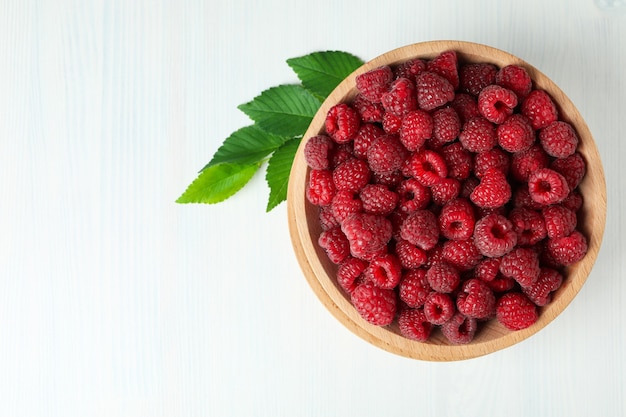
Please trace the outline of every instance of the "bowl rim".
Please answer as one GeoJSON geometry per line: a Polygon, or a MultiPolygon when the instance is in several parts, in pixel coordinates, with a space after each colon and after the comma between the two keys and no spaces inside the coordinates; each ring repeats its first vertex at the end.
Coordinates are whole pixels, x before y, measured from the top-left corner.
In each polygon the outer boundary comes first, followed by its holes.
{"type": "Polygon", "coordinates": [[[606,220],[606,186],[603,168],[599,153],[592,135],[586,123],[573,103],[553,81],[529,63],[510,53],[487,45],[472,42],[453,40],[435,40],[405,45],[382,54],[365,63],[342,81],[323,102],[306,132],[296,153],[289,179],[287,197],[288,225],[293,248],[303,273],[313,291],[329,312],[347,328],[362,339],[389,352],[409,358],[431,361],[446,361],[463,360],[482,356],[514,345],[528,338],[547,326],[567,307],[583,286],[596,260],[603,238],[606,220]],[[323,119],[331,106],[340,101],[348,101],[356,95],[355,80],[357,75],[386,64],[393,65],[414,57],[429,59],[447,50],[455,50],[461,62],[491,62],[501,67],[505,64],[516,64],[526,68],[534,82],[534,86],[549,92],[559,108],[561,119],[573,124],[581,139],[578,150],[587,160],[598,161],[593,170],[589,170],[579,186],[582,194],[594,197],[590,202],[585,196],[582,212],[586,222],[581,226],[588,239],[588,251],[584,259],[576,264],[565,268],[567,278],[548,306],[541,308],[541,314],[536,323],[524,330],[510,331],[493,320],[489,327],[488,337],[482,337],[479,331],[471,343],[464,345],[451,345],[441,337],[425,342],[418,342],[407,339],[391,329],[372,325],[360,317],[340,287],[330,277],[326,268],[329,263],[321,261],[326,255],[317,244],[318,227],[313,229],[306,220],[319,209],[305,199],[305,186],[309,170],[304,159],[303,150],[307,139],[323,131],[323,119]],[[566,114],[561,111],[564,106],[567,110],[566,114]]]}

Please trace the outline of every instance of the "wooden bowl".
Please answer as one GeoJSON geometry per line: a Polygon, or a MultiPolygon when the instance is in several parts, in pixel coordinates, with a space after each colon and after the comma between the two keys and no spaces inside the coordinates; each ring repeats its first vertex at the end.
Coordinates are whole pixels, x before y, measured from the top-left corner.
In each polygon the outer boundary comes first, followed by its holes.
{"type": "Polygon", "coordinates": [[[598,254],[603,236],[606,216],[606,187],[602,164],[598,151],[588,127],[576,108],[559,87],[537,69],[520,59],[506,52],[484,45],[459,41],[432,41],[405,46],[386,53],[366,63],[340,83],[324,102],[312,121],[296,154],[291,171],[288,189],[288,218],[291,238],[296,255],[304,275],[316,295],[330,312],[346,327],[360,337],[376,346],[398,355],[421,360],[436,361],[453,361],[482,356],[508,347],[526,339],[546,326],[567,307],[586,281],[598,254]],[[430,59],[447,50],[456,50],[460,62],[490,62],[500,67],[510,64],[520,65],[527,69],[537,88],[546,90],[553,98],[559,108],[561,119],[571,123],[576,129],[580,138],[579,151],[587,162],[587,173],[579,188],[584,198],[584,204],[580,212],[579,229],[588,237],[588,252],[581,261],[566,268],[564,282],[560,289],[554,293],[552,303],[540,309],[539,320],[533,325],[520,331],[509,331],[495,320],[482,324],[473,341],[466,345],[450,345],[439,331],[433,333],[428,342],[416,342],[403,337],[395,324],[385,327],[374,326],[362,319],[351,303],[348,296],[337,284],[335,278],[337,267],[329,261],[325,253],[316,243],[321,231],[318,221],[318,208],[310,204],[305,197],[305,188],[309,171],[303,155],[304,144],[308,138],[322,132],[327,111],[336,103],[349,101],[356,95],[355,76],[383,65],[394,65],[416,57],[430,59]]]}

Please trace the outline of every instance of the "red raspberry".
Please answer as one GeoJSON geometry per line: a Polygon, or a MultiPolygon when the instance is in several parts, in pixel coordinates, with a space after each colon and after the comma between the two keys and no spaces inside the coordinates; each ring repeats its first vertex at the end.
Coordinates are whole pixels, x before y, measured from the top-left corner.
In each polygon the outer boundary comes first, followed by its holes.
{"type": "Polygon", "coordinates": [[[453,317],[441,326],[442,333],[449,342],[454,345],[461,345],[470,343],[473,339],[478,326],[476,319],[468,317],[459,312],[457,312],[453,317]]]}
{"type": "Polygon", "coordinates": [[[532,90],[521,103],[520,112],[529,119],[533,128],[537,130],[542,128],[557,120],[558,120],[558,111],[555,104],[549,94],[543,90],[532,90]]]}
{"type": "Polygon", "coordinates": [[[380,174],[389,174],[401,168],[404,162],[407,151],[406,150],[400,141],[397,135],[384,135],[375,139],[370,146],[367,152],[367,161],[371,170],[380,174]]]}
{"type": "Polygon", "coordinates": [[[559,203],[565,199],[569,193],[569,187],[565,178],[560,174],[555,171],[548,168],[543,168],[534,172],[529,176],[528,183],[528,190],[532,199],[536,202],[540,204],[546,205],[559,203]]]}
{"type": "Polygon", "coordinates": [[[424,303],[423,310],[427,320],[434,325],[439,325],[443,324],[452,318],[452,317],[456,312],[454,302],[449,294],[434,291],[429,294],[424,303]]]}
{"type": "Polygon", "coordinates": [[[474,158],[474,173],[476,177],[481,178],[489,169],[494,168],[498,169],[506,175],[508,175],[510,167],[510,158],[509,154],[498,147],[491,148],[492,149],[476,154],[474,158]]]}
{"type": "Polygon", "coordinates": [[[357,132],[360,124],[360,117],[356,110],[344,103],[340,103],[335,105],[329,109],[325,121],[325,129],[329,136],[337,143],[346,143],[353,139],[357,132]]]}
{"type": "Polygon", "coordinates": [[[474,271],[474,277],[486,283],[492,282],[495,279],[500,275],[499,269],[501,261],[501,258],[484,258],[476,267],[474,271]]]}
{"type": "Polygon", "coordinates": [[[400,228],[400,234],[402,238],[424,250],[428,251],[436,245],[439,237],[439,232],[436,218],[432,211],[426,210],[417,210],[410,213],[403,222],[400,228]]]}
{"type": "Polygon", "coordinates": [[[470,119],[464,123],[462,130],[459,135],[459,140],[461,143],[468,151],[476,153],[486,151],[494,147],[497,143],[497,139],[494,126],[492,123],[482,116],[477,116],[470,119]]]}
{"type": "Polygon", "coordinates": [[[427,112],[418,109],[407,113],[402,119],[399,135],[401,143],[410,151],[416,151],[422,147],[426,141],[432,137],[434,123],[432,116],[427,112]]]}
{"type": "Polygon", "coordinates": [[[553,292],[560,288],[563,280],[563,277],[560,272],[555,269],[543,267],[541,270],[539,277],[535,283],[530,287],[523,289],[523,293],[537,306],[545,306],[551,302],[553,292]]]}
{"type": "Polygon", "coordinates": [[[452,86],[454,91],[458,88],[460,83],[458,69],[458,58],[456,52],[457,51],[449,50],[441,53],[426,63],[426,70],[437,74],[445,78],[452,86]]]}
{"type": "Polygon", "coordinates": [[[546,228],[542,214],[538,211],[527,207],[517,207],[512,209],[508,217],[513,226],[513,230],[517,233],[517,244],[520,246],[532,246],[538,243],[547,236],[546,228]]]}
{"type": "Polygon", "coordinates": [[[517,97],[514,92],[498,85],[489,85],[482,90],[478,97],[478,107],[480,114],[492,123],[500,124],[504,122],[513,112],[518,103],[517,97]]]}
{"type": "Polygon", "coordinates": [[[338,264],[345,260],[350,254],[350,250],[348,240],[342,231],[340,227],[335,227],[328,230],[322,231],[318,239],[319,246],[324,249],[328,257],[333,263],[338,264]]]}
{"type": "Polygon", "coordinates": [[[415,58],[401,63],[396,67],[394,72],[395,78],[404,78],[413,79],[420,72],[426,70],[426,62],[419,58],[415,58]]]}
{"type": "Polygon", "coordinates": [[[507,65],[498,70],[495,78],[495,83],[513,91],[519,99],[523,99],[529,94],[532,89],[532,80],[525,68],[517,65],[507,65]]]}
{"type": "MultiPolygon", "coordinates": [[[[466,179],[462,182],[462,186],[460,196],[464,198],[470,198],[471,194],[476,188],[480,183],[480,181],[477,177],[473,176],[466,179]]],[[[476,208],[480,209],[482,208],[478,207],[476,208]]]]}
{"type": "Polygon", "coordinates": [[[564,176],[569,186],[570,190],[574,190],[580,184],[586,173],[586,163],[581,154],[577,152],[568,157],[556,159],[550,164],[550,168],[564,176]]]}
{"type": "Polygon", "coordinates": [[[587,252],[588,248],[587,240],[583,234],[580,231],[576,230],[568,236],[550,239],[547,242],[546,249],[548,254],[558,265],[567,266],[571,265],[583,259],[587,252]]]}
{"type": "Polygon", "coordinates": [[[388,91],[382,95],[382,104],[386,112],[391,113],[399,117],[402,117],[411,111],[417,109],[417,103],[416,88],[412,81],[406,78],[396,78],[391,84],[388,91]]]}
{"type": "Polygon", "coordinates": [[[466,316],[477,319],[485,319],[495,315],[495,307],[496,299],[490,287],[484,282],[478,279],[469,279],[463,283],[461,290],[456,299],[457,310],[466,316]]]}
{"type": "Polygon", "coordinates": [[[386,215],[392,212],[395,208],[399,199],[398,194],[388,189],[385,185],[377,184],[367,184],[361,191],[359,195],[363,205],[363,210],[367,213],[382,215],[386,215]]]}
{"type": "Polygon", "coordinates": [[[406,338],[420,342],[424,342],[429,339],[433,325],[427,320],[423,310],[421,309],[414,309],[410,308],[401,311],[398,318],[398,322],[400,333],[406,338]]]}
{"type": "Polygon", "coordinates": [[[405,213],[409,213],[417,210],[424,209],[430,204],[432,195],[430,188],[423,185],[415,178],[410,178],[403,181],[396,190],[399,196],[399,201],[398,206],[400,210],[405,213]]]}
{"type": "Polygon", "coordinates": [[[307,165],[313,169],[319,170],[328,169],[330,166],[330,156],[334,147],[334,142],[327,136],[322,134],[322,135],[313,136],[306,142],[304,150],[304,155],[307,165]]]}
{"type": "Polygon", "coordinates": [[[392,289],[396,287],[399,283],[401,278],[401,272],[402,268],[398,259],[395,255],[388,253],[376,256],[370,261],[369,266],[365,269],[364,274],[366,280],[373,283],[381,288],[392,289]]]}
{"type": "Polygon", "coordinates": [[[512,193],[511,187],[505,174],[497,168],[491,168],[484,173],[478,185],[470,194],[470,199],[473,203],[482,208],[494,208],[501,207],[510,200],[512,193]]]}
{"type": "Polygon", "coordinates": [[[356,157],[362,159],[367,159],[367,151],[374,140],[379,137],[384,135],[385,133],[382,128],[375,124],[371,123],[364,123],[360,126],[359,130],[353,140],[353,152],[356,157]]]}
{"type": "Polygon", "coordinates": [[[367,261],[349,256],[339,265],[337,272],[337,283],[349,294],[351,294],[357,286],[363,282],[363,273],[368,265],[367,261]]]}
{"type": "Polygon", "coordinates": [[[384,131],[388,134],[399,134],[400,131],[402,118],[390,112],[384,112],[382,119],[382,127],[384,131]]]}
{"type": "Polygon", "coordinates": [[[524,207],[525,208],[529,208],[535,210],[539,210],[544,206],[536,202],[531,198],[528,189],[528,183],[520,183],[516,185],[514,190],[513,201],[513,207],[516,208],[524,207]]]}
{"type": "Polygon", "coordinates": [[[480,263],[483,258],[483,256],[475,245],[474,240],[470,238],[465,240],[448,240],[443,245],[442,255],[444,260],[452,265],[460,271],[468,271],[475,268],[480,263]]]}
{"type": "Polygon", "coordinates": [[[487,63],[473,63],[469,64],[461,65],[459,72],[460,82],[460,91],[470,94],[474,96],[478,96],[481,90],[482,90],[489,85],[494,84],[496,79],[496,73],[499,71],[495,65],[487,63]]]}
{"type": "Polygon", "coordinates": [[[446,107],[435,110],[432,114],[433,126],[432,137],[430,141],[431,147],[440,147],[447,143],[453,142],[459,136],[461,128],[461,121],[456,111],[451,107],[446,107]]]}
{"type": "Polygon", "coordinates": [[[430,286],[434,291],[442,293],[450,293],[456,289],[460,282],[460,273],[455,267],[446,262],[437,262],[428,269],[426,273],[426,277],[430,286]]]}
{"type": "Polygon", "coordinates": [[[334,219],[340,224],[348,217],[352,214],[360,212],[363,210],[363,204],[359,197],[355,192],[345,190],[343,191],[338,191],[333,198],[330,207],[334,219]]]}
{"type": "Polygon", "coordinates": [[[327,230],[333,227],[340,225],[339,221],[334,217],[331,206],[323,206],[319,208],[319,219],[322,230],[327,230]]]}
{"type": "Polygon", "coordinates": [[[401,238],[397,240],[395,247],[395,252],[399,260],[402,267],[406,269],[413,269],[417,268],[421,266],[425,263],[427,259],[426,252],[420,248],[401,238]]]}
{"type": "Polygon", "coordinates": [[[465,240],[472,237],[475,223],[475,213],[472,205],[467,199],[461,198],[457,198],[447,203],[443,206],[438,218],[440,232],[446,239],[455,240],[465,240]]]}
{"type": "Polygon", "coordinates": [[[362,318],[371,324],[381,326],[386,326],[392,323],[395,317],[397,305],[396,295],[393,290],[380,288],[370,283],[364,283],[356,287],[351,295],[351,301],[362,318]]]}
{"type": "Polygon", "coordinates": [[[511,164],[510,173],[515,180],[522,182],[528,181],[530,174],[542,168],[546,168],[550,163],[550,158],[539,144],[536,144],[531,146],[528,150],[514,153],[511,158],[511,164]]]}
{"type": "Polygon", "coordinates": [[[544,220],[548,238],[558,238],[570,235],[576,228],[577,224],[577,216],[575,212],[560,204],[554,204],[546,207],[542,209],[542,213],[544,220]]]}
{"type": "Polygon", "coordinates": [[[496,293],[505,293],[513,289],[517,285],[516,281],[512,278],[499,274],[496,278],[489,282],[488,281],[488,286],[496,293]]]}
{"type": "Polygon", "coordinates": [[[362,259],[368,260],[380,253],[386,251],[386,247],[392,235],[392,224],[386,217],[364,213],[354,213],[344,220],[341,226],[342,230],[348,239],[352,256],[362,259]]]}
{"type": "Polygon", "coordinates": [[[336,146],[331,158],[331,169],[334,169],[341,164],[346,161],[354,158],[352,142],[346,143],[336,146]]]}
{"type": "Polygon", "coordinates": [[[446,177],[448,173],[444,158],[440,154],[435,151],[427,149],[423,149],[423,150],[413,153],[406,163],[403,168],[403,173],[408,177],[415,177],[422,185],[431,186],[439,182],[441,179],[446,177]]]}
{"type": "Polygon", "coordinates": [[[448,202],[458,197],[460,193],[461,189],[461,182],[454,178],[442,178],[440,181],[432,185],[431,188],[432,199],[435,204],[439,205],[443,205],[448,202]]]}
{"type": "Polygon", "coordinates": [[[504,276],[515,279],[522,287],[528,287],[533,285],[536,281],[540,272],[539,260],[537,252],[530,248],[517,247],[502,257],[500,267],[500,271],[504,276]]]}
{"type": "Polygon", "coordinates": [[[394,77],[392,70],[389,66],[381,66],[364,73],[357,75],[355,80],[357,89],[365,98],[374,103],[381,102],[382,95],[386,93],[394,77]]]}
{"type": "Polygon", "coordinates": [[[530,122],[527,117],[518,113],[514,113],[495,129],[498,143],[502,149],[512,153],[524,151],[530,148],[535,141],[535,132],[530,122]]]}
{"type": "Polygon", "coordinates": [[[314,205],[321,206],[325,206],[330,205],[335,194],[336,190],[333,182],[332,171],[328,170],[311,170],[309,174],[309,180],[306,185],[305,195],[308,201],[314,205]]]}
{"type": "Polygon", "coordinates": [[[468,94],[462,93],[458,93],[449,105],[454,108],[457,113],[458,114],[462,124],[466,122],[472,118],[480,115],[478,108],[478,103],[477,98],[468,94]]]}
{"type": "Polygon", "coordinates": [[[432,291],[426,277],[426,269],[413,269],[406,272],[402,277],[398,289],[399,297],[408,307],[413,308],[422,307],[428,295],[432,291]]]}
{"type": "Polygon", "coordinates": [[[583,197],[577,189],[572,190],[567,198],[560,203],[574,212],[578,212],[581,208],[583,203],[583,197]]]}
{"type": "Polygon", "coordinates": [[[445,78],[435,73],[427,71],[422,71],[416,77],[416,81],[417,101],[419,108],[429,111],[441,106],[453,100],[455,96],[453,85],[445,78]]]}
{"type": "Polygon", "coordinates": [[[442,147],[442,154],[447,167],[448,167],[448,176],[460,180],[464,180],[468,178],[474,168],[473,165],[473,155],[467,150],[466,150],[460,142],[455,142],[442,147]]]}
{"type": "Polygon", "coordinates": [[[394,171],[390,173],[380,173],[372,172],[372,183],[384,185],[392,189],[397,188],[405,178],[400,171],[394,171]]]}
{"type": "Polygon", "coordinates": [[[333,181],[337,190],[340,191],[345,191],[358,192],[367,184],[368,184],[371,177],[371,173],[368,164],[363,160],[356,158],[351,158],[335,168],[333,172],[333,181]]]}
{"type": "Polygon", "coordinates": [[[357,95],[352,102],[352,106],[357,112],[360,116],[362,122],[371,122],[369,123],[378,122],[382,122],[385,111],[381,103],[374,103],[368,100],[361,94],[357,94],[357,95]]]}
{"type": "Polygon", "coordinates": [[[572,125],[566,122],[557,120],[551,123],[539,131],[539,140],[545,151],[550,155],[557,158],[565,158],[574,154],[577,148],[579,140],[576,132],[572,125]]]}
{"type": "Polygon", "coordinates": [[[491,258],[500,257],[511,251],[517,243],[517,235],[513,228],[513,224],[504,216],[499,214],[493,213],[482,218],[477,221],[475,227],[473,237],[476,246],[483,255],[491,258]]]}
{"type": "Polygon", "coordinates": [[[537,308],[533,302],[529,300],[527,296],[520,292],[510,292],[501,296],[496,303],[496,318],[503,326],[510,330],[521,330],[530,326],[536,322],[538,318],[538,313],[537,308]]]}

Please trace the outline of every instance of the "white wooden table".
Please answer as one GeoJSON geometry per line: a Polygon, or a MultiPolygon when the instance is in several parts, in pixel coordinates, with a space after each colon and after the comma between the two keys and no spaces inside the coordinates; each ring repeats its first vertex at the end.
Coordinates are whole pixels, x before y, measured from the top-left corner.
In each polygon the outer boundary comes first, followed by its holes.
{"type": "Polygon", "coordinates": [[[397,415],[482,416],[623,416],[626,412],[626,283],[625,160],[624,129],[626,46],[626,12],[622,2],[605,0],[384,2],[368,0],[323,1],[81,0],[0,0],[0,415],[5,416],[388,416],[397,415]],[[545,330],[518,345],[479,359],[450,363],[431,363],[404,359],[371,346],[342,327],[320,304],[301,274],[289,241],[285,204],[265,214],[268,191],[262,174],[232,199],[214,206],[184,206],[173,203],[228,134],[250,122],[236,107],[271,86],[298,81],[284,60],[319,50],[332,49],[350,51],[365,60],[402,45],[434,39],[458,39],[488,44],[522,57],[554,80],[578,106],[596,139],[606,169],[609,207],[604,245],[588,281],[570,307],[545,330]]]}

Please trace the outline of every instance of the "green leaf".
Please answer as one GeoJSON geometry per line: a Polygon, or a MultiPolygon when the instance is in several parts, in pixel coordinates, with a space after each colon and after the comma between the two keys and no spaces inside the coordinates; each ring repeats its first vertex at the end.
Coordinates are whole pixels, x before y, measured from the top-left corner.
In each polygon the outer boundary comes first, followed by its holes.
{"type": "Polygon", "coordinates": [[[339,83],[364,63],[361,59],[351,54],[340,51],[322,51],[295,58],[288,59],[287,63],[294,71],[301,81],[303,86],[308,89],[324,98],[326,98],[339,83]]]}
{"type": "Polygon", "coordinates": [[[237,107],[252,119],[258,127],[270,133],[280,136],[292,137],[301,135],[305,132],[313,117],[321,105],[320,100],[309,91],[299,85],[282,85],[266,90],[249,102],[237,107]]]}
{"type": "Polygon", "coordinates": [[[263,130],[254,125],[251,125],[240,129],[232,133],[217,150],[212,159],[203,169],[219,164],[225,163],[250,164],[260,162],[287,141],[290,138],[274,135],[263,130]]]}
{"type": "Polygon", "coordinates": [[[292,165],[296,151],[302,138],[298,137],[288,141],[284,145],[274,152],[268,163],[266,174],[266,180],[270,189],[270,194],[266,211],[268,212],[282,202],[286,200],[289,177],[292,165]]]}
{"type": "Polygon", "coordinates": [[[176,201],[178,203],[202,203],[211,204],[218,203],[232,196],[244,186],[252,177],[259,167],[259,163],[247,164],[238,164],[222,163],[205,169],[199,175],[189,186],[186,190],[176,201]]]}

